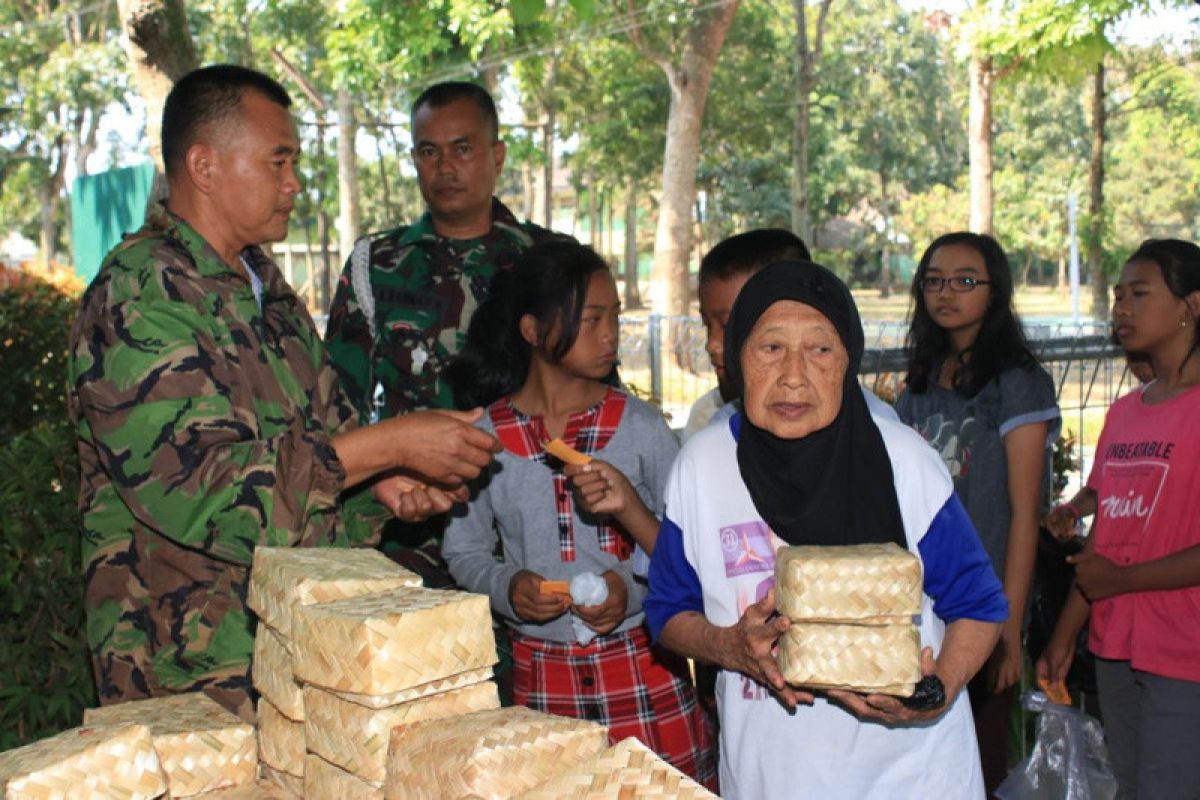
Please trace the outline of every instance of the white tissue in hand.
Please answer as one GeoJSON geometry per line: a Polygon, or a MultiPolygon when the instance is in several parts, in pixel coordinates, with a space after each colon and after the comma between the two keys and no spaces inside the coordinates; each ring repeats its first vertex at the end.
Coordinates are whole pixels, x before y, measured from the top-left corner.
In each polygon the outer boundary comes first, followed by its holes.
{"type": "Polygon", "coordinates": [[[570,582],[570,591],[574,604],[581,606],[593,606],[604,602],[608,596],[607,584],[604,578],[594,573],[587,572],[575,575],[570,582]]]}
{"type": "MultiPolygon", "coordinates": [[[[603,577],[594,573],[581,573],[573,577],[570,582],[570,590],[573,602],[579,606],[593,606],[604,602],[608,596],[607,584],[603,577]]],[[[575,614],[571,614],[571,622],[578,644],[587,646],[598,634],[593,630],[575,614]]]]}

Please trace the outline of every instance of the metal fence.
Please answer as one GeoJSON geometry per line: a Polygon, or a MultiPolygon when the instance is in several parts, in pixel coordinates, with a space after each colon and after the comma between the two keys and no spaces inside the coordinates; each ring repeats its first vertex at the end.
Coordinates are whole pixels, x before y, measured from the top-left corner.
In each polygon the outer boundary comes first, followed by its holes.
{"type": "MultiPolygon", "coordinates": [[[[1026,323],[1026,332],[1036,353],[1055,381],[1065,434],[1078,440],[1083,475],[1108,406],[1137,382],[1128,372],[1122,352],[1108,339],[1108,325],[1091,320],[1078,322],[1055,320],[1026,323]]],[[[621,317],[621,379],[635,391],[660,405],[675,429],[683,426],[694,400],[717,385],[705,348],[706,334],[699,318],[653,314],[621,317]]],[[[893,400],[903,380],[905,369],[903,344],[908,324],[901,322],[865,322],[866,349],[860,375],[861,382],[886,400],[893,400]]]]}

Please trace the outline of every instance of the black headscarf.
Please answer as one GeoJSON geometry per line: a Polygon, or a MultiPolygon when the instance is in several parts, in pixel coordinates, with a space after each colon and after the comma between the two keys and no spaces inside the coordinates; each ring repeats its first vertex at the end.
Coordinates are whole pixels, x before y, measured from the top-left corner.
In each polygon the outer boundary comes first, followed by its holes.
{"type": "Polygon", "coordinates": [[[741,356],[743,345],[760,317],[777,301],[796,301],[815,308],[833,324],[850,357],[843,382],[841,410],[829,426],[798,439],[782,439],[755,425],[744,412],[736,451],[741,475],[758,512],[777,535],[790,544],[833,545],[892,542],[907,546],[889,457],[880,431],[872,418],[856,379],[864,349],[864,336],[856,305],[846,285],[826,268],[803,260],[772,263],[747,281],[735,302],[726,331],[724,352],[727,375],[740,395],[744,395],[741,356]]]}

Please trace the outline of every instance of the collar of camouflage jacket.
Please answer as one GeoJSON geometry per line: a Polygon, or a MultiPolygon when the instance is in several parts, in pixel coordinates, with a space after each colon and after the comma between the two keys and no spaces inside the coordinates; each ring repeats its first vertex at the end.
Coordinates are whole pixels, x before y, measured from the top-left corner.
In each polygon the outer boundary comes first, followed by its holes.
{"type": "MultiPolygon", "coordinates": [[[[492,229],[484,236],[477,239],[482,240],[504,233],[516,234],[524,239],[528,238],[514,214],[498,199],[493,196],[491,213],[492,219],[492,229]]],[[[398,241],[398,245],[411,245],[423,242],[436,242],[440,237],[435,231],[431,213],[427,209],[418,220],[404,231],[398,241]]]]}
{"type": "MultiPolygon", "coordinates": [[[[193,228],[187,221],[173,213],[161,202],[154,202],[147,210],[145,226],[140,233],[166,236],[180,242],[188,251],[199,274],[206,278],[235,279],[250,286],[246,276],[226,263],[204,237],[193,228]]],[[[278,270],[260,247],[251,246],[244,249],[241,254],[262,281],[265,291],[270,292],[278,270]]]]}

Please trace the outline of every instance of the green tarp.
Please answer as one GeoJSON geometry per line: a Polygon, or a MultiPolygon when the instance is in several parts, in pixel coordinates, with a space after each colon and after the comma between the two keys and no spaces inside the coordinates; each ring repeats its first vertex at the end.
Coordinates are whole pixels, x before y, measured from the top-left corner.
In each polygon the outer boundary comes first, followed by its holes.
{"type": "Polygon", "coordinates": [[[123,234],[134,231],[141,227],[154,176],[154,168],[151,161],[141,165],[113,170],[97,175],[82,176],[74,181],[71,192],[72,238],[76,273],[86,282],[90,282],[97,272],[105,255],[120,241],[123,234]]]}

